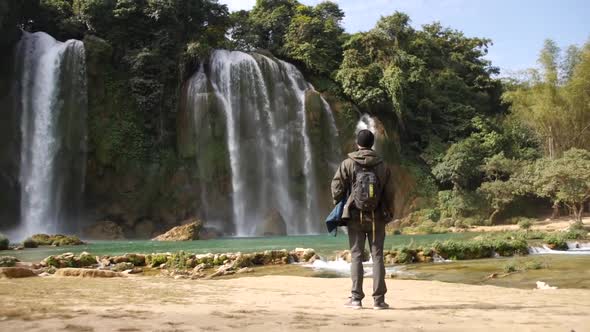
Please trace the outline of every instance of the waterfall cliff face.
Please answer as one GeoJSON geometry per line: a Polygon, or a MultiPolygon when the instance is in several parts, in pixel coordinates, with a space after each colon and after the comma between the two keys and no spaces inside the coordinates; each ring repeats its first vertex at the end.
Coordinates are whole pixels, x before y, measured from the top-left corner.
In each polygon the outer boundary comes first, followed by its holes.
{"type": "Polygon", "coordinates": [[[318,177],[318,169],[334,171],[335,161],[340,155],[337,142],[337,130],[328,104],[322,99],[320,114],[316,116],[307,108],[306,97],[314,89],[293,65],[261,54],[217,50],[189,81],[186,86],[186,107],[193,115],[197,165],[202,183],[201,211],[205,220],[231,218],[233,226],[232,232],[239,236],[262,235],[261,226],[265,218],[278,212],[285,222],[288,234],[308,234],[320,232],[324,228],[322,219],[328,208],[319,194],[329,185],[329,179],[318,177]],[[314,116],[322,119],[314,124],[321,127],[329,141],[319,140],[313,135],[312,122],[314,116]],[[226,186],[231,193],[231,200],[218,200],[222,195],[219,187],[226,186]]]}
{"type": "Polygon", "coordinates": [[[82,42],[74,40],[60,43],[44,32],[30,33],[25,32],[17,46],[16,61],[17,81],[15,97],[16,112],[21,116],[20,195],[21,220],[18,233],[24,236],[42,232],[53,233],[74,230],[68,227],[71,219],[76,217],[81,201],[81,195],[83,191],[86,143],[86,89],[84,48],[82,42]]]}

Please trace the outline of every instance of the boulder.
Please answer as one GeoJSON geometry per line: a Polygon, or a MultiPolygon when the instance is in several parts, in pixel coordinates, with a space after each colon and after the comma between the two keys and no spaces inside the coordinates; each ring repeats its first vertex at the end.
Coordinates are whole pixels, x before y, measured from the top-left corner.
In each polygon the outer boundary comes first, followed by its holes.
{"type": "Polygon", "coordinates": [[[165,233],[153,238],[153,240],[158,241],[184,241],[199,240],[199,233],[202,227],[202,221],[195,219],[190,219],[186,224],[179,226],[174,227],[165,233]]]}
{"type": "Polygon", "coordinates": [[[38,275],[36,274],[35,274],[33,270],[27,268],[21,267],[1,267],[0,270],[0,278],[6,278],[10,279],[15,278],[19,278],[34,277],[38,275]]]}
{"type": "Polygon", "coordinates": [[[258,225],[257,229],[256,234],[260,236],[283,236],[287,235],[287,229],[286,224],[283,218],[280,213],[276,210],[271,210],[265,217],[263,223],[258,225]]]}
{"type": "Polygon", "coordinates": [[[0,256],[0,267],[11,267],[15,266],[16,263],[20,261],[19,260],[12,256],[0,256]]]}
{"type": "Polygon", "coordinates": [[[63,268],[56,271],[55,275],[62,277],[71,277],[94,278],[104,278],[123,277],[124,275],[120,273],[112,271],[106,270],[85,269],[73,268],[63,268]]]}
{"type": "Polygon", "coordinates": [[[38,245],[65,246],[63,245],[81,245],[85,243],[77,237],[78,236],[57,234],[53,235],[43,234],[36,234],[31,237],[26,241],[34,242],[38,245]]]}
{"type": "Polygon", "coordinates": [[[116,240],[125,239],[122,227],[116,223],[112,221],[101,221],[87,227],[83,229],[82,233],[85,238],[93,239],[98,240],[116,240]]]}

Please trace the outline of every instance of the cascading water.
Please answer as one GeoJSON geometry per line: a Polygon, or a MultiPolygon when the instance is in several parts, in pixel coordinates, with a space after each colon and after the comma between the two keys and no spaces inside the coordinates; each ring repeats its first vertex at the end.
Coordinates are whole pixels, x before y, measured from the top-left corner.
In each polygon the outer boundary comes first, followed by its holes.
{"type": "Polygon", "coordinates": [[[17,77],[19,77],[16,105],[21,115],[21,151],[20,174],[21,198],[21,222],[17,232],[21,237],[39,232],[54,233],[67,230],[68,219],[76,216],[83,190],[86,141],[85,119],[87,103],[84,47],[81,41],[72,40],[62,43],[43,32],[31,33],[24,32],[17,48],[17,77]]]}
{"type": "MultiPolygon", "coordinates": [[[[285,222],[288,234],[307,234],[320,232],[323,226],[320,217],[323,212],[318,205],[318,186],[329,186],[329,181],[318,181],[315,169],[320,167],[329,168],[336,167],[330,161],[334,154],[339,155],[339,150],[325,158],[314,157],[314,150],[309,135],[310,130],[306,112],[306,93],[313,88],[293,65],[261,54],[216,50],[211,56],[210,61],[189,80],[187,87],[187,106],[196,118],[207,116],[225,119],[225,140],[231,179],[232,211],[231,215],[237,236],[260,235],[259,226],[271,212],[278,212],[285,222]],[[201,95],[215,101],[206,102],[196,97],[201,95]]],[[[210,142],[215,134],[211,129],[211,123],[195,122],[195,132],[209,132],[205,135],[196,134],[197,140],[210,142]]],[[[220,168],[211,165],[212,161],[200,159],[199,154],[206,154],[211,148],[197,143],[197,168],[202,169],[220,168]]],[[[331,111],[322,98],[323,109],[329,122],[328,129],[337,138],[337,131],[331,111]]],[[[206,208],[214,203],[208,198],[215,188],[203,188],[204,202],[200,205],[206,208]]]]}

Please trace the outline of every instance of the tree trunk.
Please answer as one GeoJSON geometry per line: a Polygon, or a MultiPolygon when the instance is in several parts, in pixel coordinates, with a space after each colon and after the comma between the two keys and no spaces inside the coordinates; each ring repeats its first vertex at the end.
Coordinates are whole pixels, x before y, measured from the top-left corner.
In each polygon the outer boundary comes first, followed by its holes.
{"type": "Polygon", "coordinates": [[[491,225],[494,225],[494,220],[496,216],[500,211],[499,209],[495,209],[491,215],[490,214],[489,221],[491,225]]]}
{"type": "Polygon", "coordinates": [[[552,205],[553,210],[552,214],[551,219],[555,219],[559,218],[560,214],[559,208],[559,204],[556,202],[552,205]]]}

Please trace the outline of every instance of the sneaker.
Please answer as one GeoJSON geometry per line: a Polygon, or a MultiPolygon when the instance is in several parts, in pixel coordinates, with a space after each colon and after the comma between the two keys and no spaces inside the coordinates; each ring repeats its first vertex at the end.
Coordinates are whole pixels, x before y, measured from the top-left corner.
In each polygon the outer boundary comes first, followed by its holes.
{"type": "Polygon", "coordinates": [[[374,310],[386,310],[390,308],[388,304],[384,302],[380,302],[382,303],[375,303],[373,307],[374,310]]]}
{"type": "Polygon", "coordinates": [[[362,309],[362,302],[359,300],[354,300],[351,298],[350,297],[349,301],[344,304],[345,307],[355,309],[362,309]]]}

